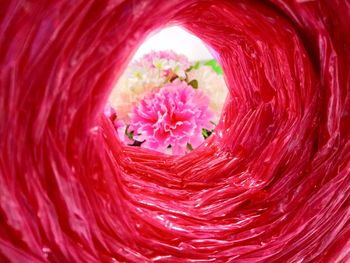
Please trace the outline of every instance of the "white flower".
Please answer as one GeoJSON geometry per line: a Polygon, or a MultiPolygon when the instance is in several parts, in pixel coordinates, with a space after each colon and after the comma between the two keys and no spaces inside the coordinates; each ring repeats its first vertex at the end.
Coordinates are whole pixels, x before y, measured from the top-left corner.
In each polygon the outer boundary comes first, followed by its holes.
{"type": "Polygon", "coordinates": [[[202,65],[197,69],[193,69],[188,72],[188,76],[189,80],[197,79],[199,89],[203,90],[210,98],[210,102],[209,107],[214,111],[216,118],[212,120],[217,123],[221,114],[222,108],[228,93],[228,90],[225,82],[223,76],[216,73],[210,66],[202,65]]]}
{"type": "Polygon", "coordinates": [[[166,59],[154,58],[153,61],[153,66],[157,69],[159,70],[164,69],[167,63],[167,60],[166,59]]]}

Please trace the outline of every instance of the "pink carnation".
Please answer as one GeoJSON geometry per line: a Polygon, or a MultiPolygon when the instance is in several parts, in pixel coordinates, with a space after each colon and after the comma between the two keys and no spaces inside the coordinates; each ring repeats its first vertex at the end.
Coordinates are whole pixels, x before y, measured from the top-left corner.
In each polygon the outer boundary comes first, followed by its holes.
{"type": "Polygon", "coordinates": [[[208,109],[209,99],[201,90],[195,90],[184,82],[176,81],[166,85],[160,90],[145,97],[135,106],[131,115],[132,128],[134,129],[134,134],[140,134],[142,139],[137,140],[146,139],[142,146],[164,152],[170,145],[173,154],[182,154],[186,153],[186,147],[188,143],[194,148],[204,141],[202,134],[202,128],[211,128],[210,120],[214,114],[208,109]]]}

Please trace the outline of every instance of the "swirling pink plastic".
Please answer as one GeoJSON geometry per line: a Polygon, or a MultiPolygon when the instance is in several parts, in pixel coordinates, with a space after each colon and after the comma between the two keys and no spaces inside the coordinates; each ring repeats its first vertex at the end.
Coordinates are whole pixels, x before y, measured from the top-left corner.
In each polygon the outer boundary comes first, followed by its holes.
{"type": "Polygon", "coordinates": [[[348,0],[273,0],[269,1],[181,0],[37,0],[1,0],[0,5],[0,262],[319,262],[350,262],[350,4],[348,0]],[[118,141],[111,124],[103,115],[103,108],[111,90],[132,56],[146,37],[169,25],[179,25],[199,37],[209,46],[224,69],[229,94],[217,130],[206,142],[189,154],[181,157],[170,156],[135,147],[128,147],[118,141]]]}

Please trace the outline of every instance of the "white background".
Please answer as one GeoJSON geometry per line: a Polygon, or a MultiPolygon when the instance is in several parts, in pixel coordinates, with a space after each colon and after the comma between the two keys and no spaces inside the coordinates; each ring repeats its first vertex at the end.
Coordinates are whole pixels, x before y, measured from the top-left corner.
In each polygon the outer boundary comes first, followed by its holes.
{"type": "Polygon", "coordinates": [[[180,27],[176,26],[170,27],[164,29],[147,39],[140,47],[133,58],[133,60],[137,59],[141,57],[145,54],[153,50],[166,50],[171,49],[177,53],[186,55],[189,59],[191,61],[212,59],[212,56],[204,44],[200,39],[193,35],[189,33],[180,27]]]}

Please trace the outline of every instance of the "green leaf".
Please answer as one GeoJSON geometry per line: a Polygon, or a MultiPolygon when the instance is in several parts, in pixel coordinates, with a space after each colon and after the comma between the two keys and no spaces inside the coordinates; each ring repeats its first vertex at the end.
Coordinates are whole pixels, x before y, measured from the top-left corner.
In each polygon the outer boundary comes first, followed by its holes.
{"type": "Polygon", "coordinates": [[[205,128],[202,128],[202,135],[204,138],[205,139],[206,139],[211,135],[213,131],[211,131],[205,128]]]}
{"type": "Polygon", "coordinates": [[[189,143],[188,142],[186,146],[188,150],[192,151],[193,150],[193,146],[189,143]]]}
{"type": "Polygon", "coordinates": [[[198,69],[200,67],[200,63],[198,60],[196,63],[192,65],[187,69],[186,68],[186,72],[188,72],[194,69],[198,69]]]}
{"type": "Polygon", "coordinates": [[[129,132],[128,130],[130,126],[131,125],[127,125],[125,130],[125,134],[129,139],[133,140],[134,132],[134,131],[129,132]]]}
{"type": "Polygon", "coordinates": [[[223,71],[221,67],[215,59],[213,59],[208,61],[203,65],[206,65],[212,67],[215,72],[220,75],[223,75],[223,71]]]}
{"type": "Polygon", "coordinates": [[[192,86],[194,89],[198,89],[198,81],[194,79],[195,80],[191,80],[188,84],[192,86]]]}

